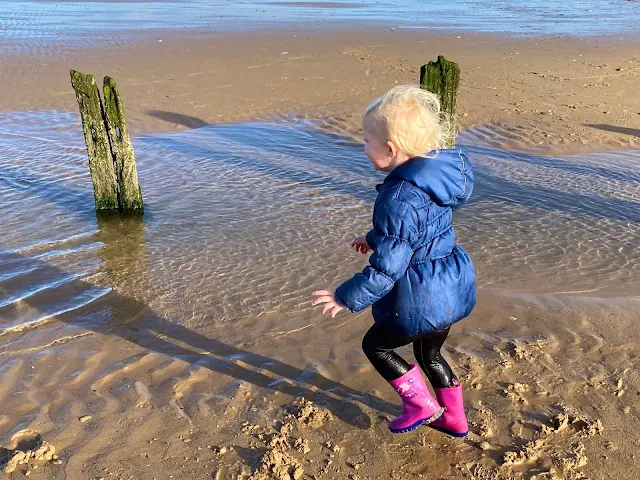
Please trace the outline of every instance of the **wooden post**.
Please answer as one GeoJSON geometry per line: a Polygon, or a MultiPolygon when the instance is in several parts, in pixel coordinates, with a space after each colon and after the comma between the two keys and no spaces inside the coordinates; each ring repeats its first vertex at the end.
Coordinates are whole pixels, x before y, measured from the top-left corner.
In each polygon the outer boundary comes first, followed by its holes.
{"type": "Polygon", "coordinates": [[[451,125],[449,141],[449,147],[453,148],[455,144],[456,99],[459,86],[460,70],[458,65],[454,62],[448,61],[442,56],[438,56],[437,61],[421,66],[420,83],[422,88],[438,95],[440,99],[441,107],[441,111],[446,114],[451,125]]]}
{"type": "Polygon", "coordinates": [[[86,75],[71,69],[71,80],[79,106],[85,141],[88,152],[90,172],[94,188],[95,206],[96,210],[119,210],[118,193],[112,153],[103,117],[104,114],[98,88],[93,75],[86,75]]]}
{"type": "Polygon", "coordinates": [[[115,165],[116,176],[119,187],[119,205],[122,212],[132,212],[137,211],[142,213],[144,209],[141,190],[138,181],[134,152],[130,139],[124,115],[124,108],[119,95],[116,83],[112,78],[107,76],[104,80],[103,90],[105,105],[106,122],[111,144],[115,165]]]}

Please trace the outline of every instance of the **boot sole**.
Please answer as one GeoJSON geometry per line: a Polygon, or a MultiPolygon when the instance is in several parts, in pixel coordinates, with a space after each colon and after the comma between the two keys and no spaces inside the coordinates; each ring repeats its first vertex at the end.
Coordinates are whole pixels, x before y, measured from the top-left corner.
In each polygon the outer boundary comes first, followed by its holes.
{"type": "Polygon", "coordinates": [[[401,429],[392,429],[390,426],[389,429],[392,433],[404,433],[417,429],[418,427],[427,423],[428,419],[424,419],[408,427],[401,429]]]}
{"type": "Polygon", "coordinates": [[[434,421],[441,417],[444,412],[444,409],[441,409],[441,411],[428,418],[419,420],[419,421],[407,427],[400,429],[394,429],[389,426],[389,430],[393,433],[405,433],[414,430],[422,425],[428,425],[434,421]]]}
{"type": "Polygon", "coordinates": [[[450,436],[458,438],[463,438],[469,435],[469,431],[462,433],[453,432],[430,424],[429,427],[435,430],[450,436]]]}

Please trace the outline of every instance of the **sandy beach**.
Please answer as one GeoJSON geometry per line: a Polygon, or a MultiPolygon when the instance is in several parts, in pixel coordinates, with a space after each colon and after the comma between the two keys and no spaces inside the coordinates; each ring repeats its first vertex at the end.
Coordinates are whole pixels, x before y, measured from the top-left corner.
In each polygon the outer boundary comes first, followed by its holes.
{"type": "Polygon", "coordinates": [[[590,38],[543,38],[523,39],[471,34],[442,34],[437,36],[387,30],[371,32],[270,32],[199,39],[161,38],[120,48],[43,53],[35,57],[24,54],[3,56],[0,77],[5,88],[0,103],[1,110],[59,109],[72,111],[76,107],[73,91],[69,89],[68,69],[72,68],[95,75],[97,79],[108,74],[117,80],[125,98],[130,125],[134,133],[161,132],[213,124],[293,116],[305,116],[324,119],[329,129],[359,134],[361,110],[374,98],[395,84],[418,82],[420,66],[442,54],[458,62],[462,70],[458,125],[462,131],[485,125],[494,130],[494,139],[509,149],[538,147],[569,151],[636,146],[640,127],[640,101],[635,94],[640,73],[639,38],[612,39],[590,38]]]}
{"type": "Polygon", "coordinates": [[[636,150],[640,139],[640,37],[515,37],[465,32],[356,29],[352,30],[275,29],[268,31],[203,35],[151,33],[145,39],[108,45],[15,51],[0,56],[0,134],[4,144],[0,184],[7,203],[0,255],[0,457],[7,479],[384,479],[566,480],[640,478],[637,431],[640,414],[638,264],[637,163],[625,164],[624,152],[636,150]],[[421,65],[439,55],[458,62],[462,71],[457,123],[461,138],[479,156],[478,200],[456,225],[462,245],[470,247],[479,272],[479,301],[472,315],[454,327],[445,354],[464,385],[471,435],[456,440],[425,427],[400,436],[389,433],[387,422],[401,410],[397,396],[368,364],[359,344],[372,319],[369,311],[327,319],[309,306],[311,290],[337,284],[366,261],[349,250],[349,239],[367,229],[375,180],[361,160],[341,170],[359,151],[361,110],[394,84],[416,83],[421,65]],[[79,131],[77,105],[69,79],[70,68],[117,80],[140,161],[141,180],[149,207],[145,222],[96,222],[79,131]],[[536,165],[528,171],[508,162],[512,150],[536,165]],[[241,129],[246,122],[284,125],[284,130],[241,129]],[[531,201],[518,191],[535,181],[541,196],[531,201]],[[47,175],[37,173],[37,154],[46,148],[47,175]],[[497,199],[519,205],[484,214],[497,199]],[[510,181],[512,190],[500,193],[500,180],[510,181]],[[235,204],[218,197],[236,191],[235,204]],[[194,193],[202,192],[200,203],[191,204],[194,193]],[[240,158],[225,164],[227,152],[240,158]],[[270,209],[270,198],[285,199],[270,209]],[[542,236],[526,236],[538,227],[542,236]]]}

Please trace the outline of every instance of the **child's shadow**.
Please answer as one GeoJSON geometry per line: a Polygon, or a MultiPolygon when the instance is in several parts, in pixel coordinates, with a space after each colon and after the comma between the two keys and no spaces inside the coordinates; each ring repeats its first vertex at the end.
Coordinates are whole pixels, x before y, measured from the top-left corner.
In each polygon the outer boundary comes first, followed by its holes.
{"type": "MultiPolygon", "coordinates": [[[[295,397],[303,396],[330,410],[334,416],[357,428],[366,429],[371,426],[371,420],[355,402],[363,403],[390,414],[398,410],[383,400],[371,397],[327,378],[317,373],[310,377],[302,370],[277,360],[234,347],[212,338],[205,337],[183,326],[160,317],[142,303],[119,296],[117,300],[130,319],[126,322],[109,329],[108,333],[117,335],[146,349],[179,358],[192,364],[196,363],[211,370],[260,387],[277,391],[295,397]],[[273,373],[273,377],[260,371],[273,373]]],[[[114,299],[105,298],[118,293],[109,293],[102,301],[112,304],[114,299]]]]}
{"type": "MultiPolygon", "coordinates": [[[[285,393],[294,397],[304,396],[329,409],[334,416],[358,428],[365,429],[371,427],[371,420],[358,403],[388,414],[395,414],[399,409],[382,399],[357,391],[323,376],[316,372],[312,375],[305,371],[277,360],[247,351],[201,335],[152,311],[146,303],[119,293],[116,288],[123,285],[122,291],[127,291],[126,285],[137,284],[139,289],[149,285],[146,268],[146,250],[144,244],[144,222],[138,218],[120,219],[99,219],[99,231],[94,239],[103,242],[99,252],[111,280],[115,287],[111,292],[79,308],[57,316],[56,320],[105,334],[115,335],[149,350],[172,356],[178,356],[189,363],[201,365],[215,372],[230,376],[257,386],[285,393]],[[129,266],[122,272],[123,258],[129,266]],[[111,312],[104,321],[104,311],[111,312]],[[271,372],[274,377],[260,372],[271,372]]],[[[39,258],[23,256],[15,253],[0,252],[0,276],[14,277],[25,271],[35,282],[44,280],[54,283],[56,279],[69,278],[68,274],[39,258]]],[[[10,299],[21,292],[12,290],[10,285],[0,283],[0,300],[6,297],[0,310],[0,315],[10,322],[12,316],[18,320],[18,308],[10,299]]],[[[96,286],[75,278],[64,285],[66,291],[90,293],[96,286]]],[[[39,307],[37,295],[20,299],[35,310],[39,307]]]]}

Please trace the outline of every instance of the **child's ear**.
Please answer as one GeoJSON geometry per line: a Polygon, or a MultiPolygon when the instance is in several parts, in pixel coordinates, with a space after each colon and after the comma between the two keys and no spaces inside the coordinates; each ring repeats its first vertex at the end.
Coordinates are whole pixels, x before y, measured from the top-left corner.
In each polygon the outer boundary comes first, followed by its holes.
{"type": "Polygon", "coordinates": [[[394,158],[396,156],[397,152],[397,147],[392,141],[388,141],[386,144],[386,145],[388,149],[388,154],[390,158],[394,158]]]}

